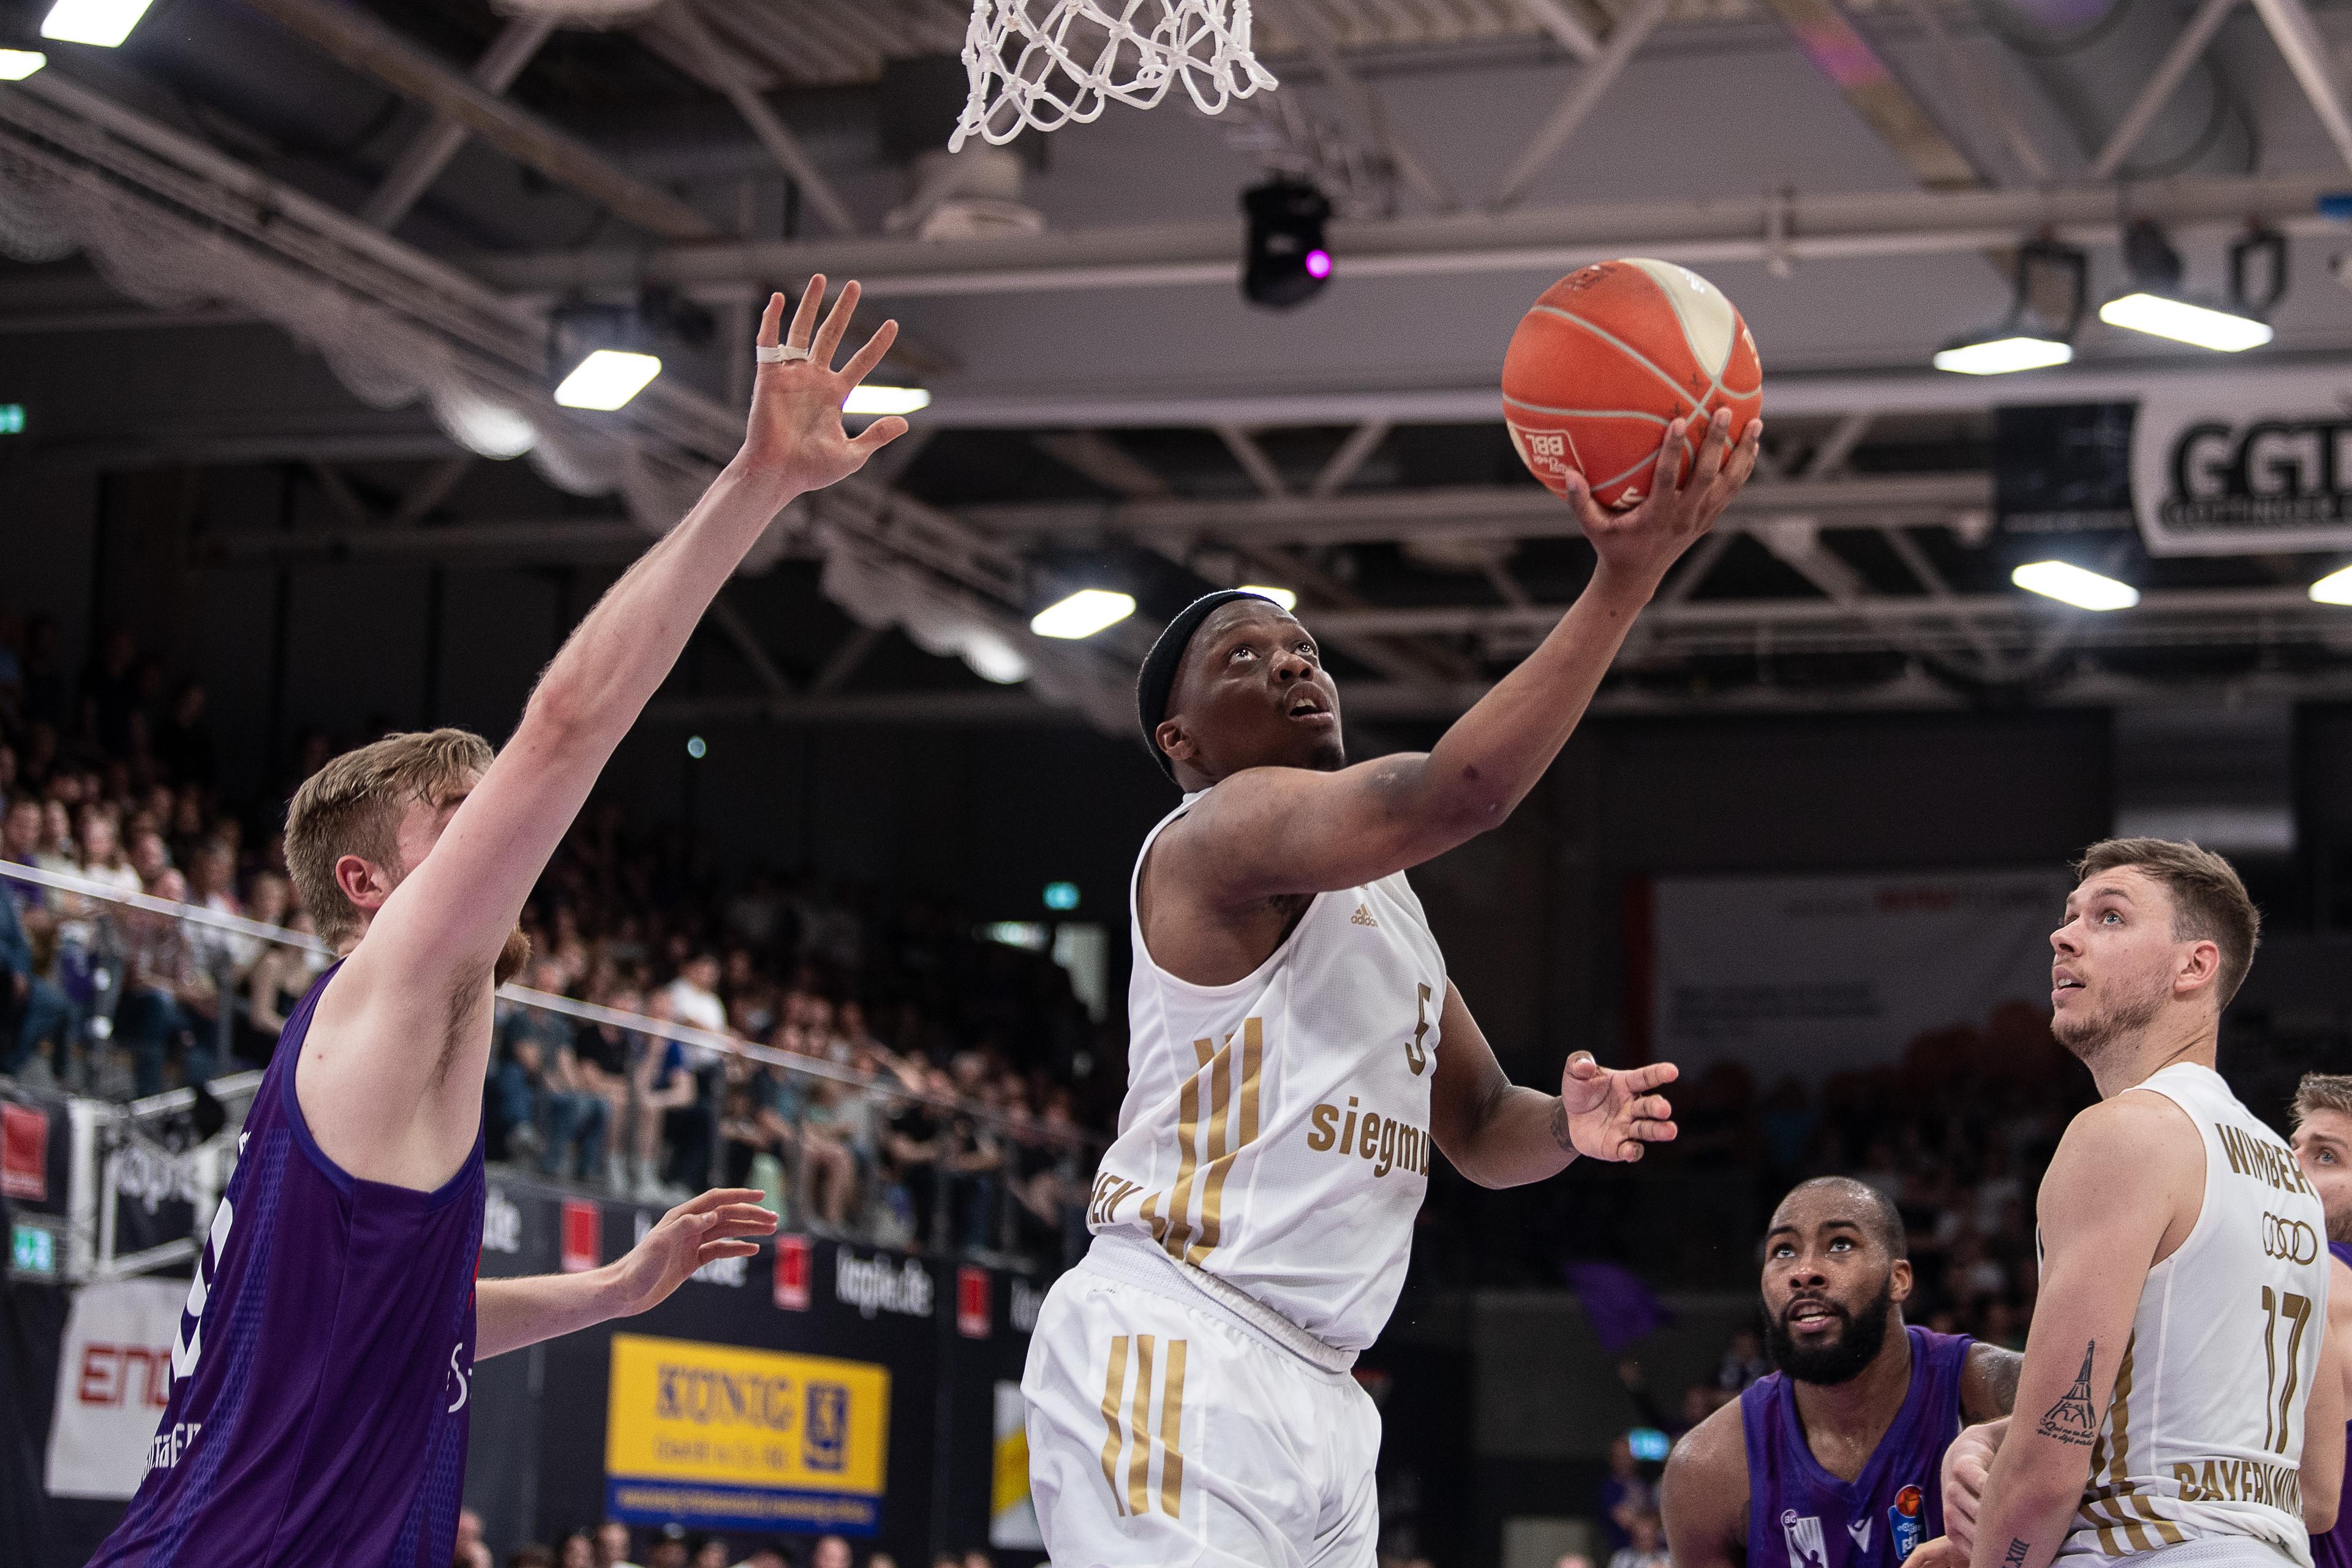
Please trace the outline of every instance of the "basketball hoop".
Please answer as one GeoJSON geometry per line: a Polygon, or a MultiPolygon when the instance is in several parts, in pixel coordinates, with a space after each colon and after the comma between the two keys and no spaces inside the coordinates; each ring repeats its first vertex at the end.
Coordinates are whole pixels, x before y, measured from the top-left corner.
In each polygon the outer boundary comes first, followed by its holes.
{"type": "Polygon", "coordinates": [[[1142,110],[1156,106],[1179,78],[1202,113],[1219,114],[1230,101],[1278,85],[1252,53],[1250,0],[976,0],[962,55],[970,80],[970,97],[948,146],[952,153],[975,132],[994,145],[1011,141],[1025,125],[1049,132],[1072,121],[1091,122],[1112,99],[1142,110]]]}

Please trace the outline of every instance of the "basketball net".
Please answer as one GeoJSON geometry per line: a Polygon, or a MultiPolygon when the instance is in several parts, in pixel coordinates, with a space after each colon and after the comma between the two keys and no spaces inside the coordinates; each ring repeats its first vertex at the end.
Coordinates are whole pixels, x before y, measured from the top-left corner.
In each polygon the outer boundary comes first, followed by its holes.
{"type": "Polygon", "coordinates": [[[962,55],[970,80],[969,99],[948,146],[953,153],[974,132],[994,145],[1011,141],[1026,125],[1048,132],[1073,121],[1092,122],[1112,99],[1139,109],[1153,108],[1180,77],[1193,102],[1204,114],[1220,114],[1228,102],[1278,85],[1252,53],[1250,0],[976,0],[962,55]]]}

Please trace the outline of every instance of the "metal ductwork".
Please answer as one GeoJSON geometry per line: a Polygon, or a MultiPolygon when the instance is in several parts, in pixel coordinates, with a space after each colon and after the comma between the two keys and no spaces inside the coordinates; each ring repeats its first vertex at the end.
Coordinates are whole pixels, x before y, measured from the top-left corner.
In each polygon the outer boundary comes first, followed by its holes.
{"type": "MultiPolygon", "coordinates": [[[[1975,0],[1975,9],[1990,31],[2021,58],[2072,131],[2084,158],[2096,161],[2116,130],[2132,115],[2144,88],[2163,76],[2176,44],[2190,30],[2210,33],[2224,9],[2212,4],[2192,20],[2192,7],[2171,0],[1975,0]]],[[[2256,167],[2258,153],[2252,115],[2210,53],[2201,51],[2153,114],[2121,166],[2095,173],[2129,179],[2158,179],[2184,174],[2240,174],[2256,167]]]]}

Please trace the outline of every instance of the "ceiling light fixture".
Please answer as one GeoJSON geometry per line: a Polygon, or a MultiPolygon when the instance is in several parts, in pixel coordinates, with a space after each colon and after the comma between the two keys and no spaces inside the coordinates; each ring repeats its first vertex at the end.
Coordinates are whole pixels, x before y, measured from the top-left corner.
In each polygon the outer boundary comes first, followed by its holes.
{"type": "Polygon", "coordinates": [[[610,412],[625,406],[661,373],[662,361],[651,354],[601,347],[585,355],[556,388],[553,399],[563,407],[610,412]]]}
{"type": "Polygon", "coordinates": [[[2021,245],[2016,254],[2011,307],[2003,320],[1988,329],[1951,339],[1931,357],[1935,368],[1950,373],[1977,375],[2003,374],[2064,364],[2074,358],[2073,338],[2085,311],[2087,298],[2087,260],[2081,249],[2042,237],[2021,245]],[[2053,326],[2036,305],[2033,286],[2038,278],[2053,277],[2066,292],[2063,322],[2053,326]]]}
{"type": "Polygon", "coordinates": [[[1133,615],[1137,601],[1128,594],[1108,590],[1089,588],[1079,590],[1036,614],[1030,622],[1031,632],[1042,637],[1073,640],[1087,638],[1133,615]]]}
{"type": "Polygon", "coordinates": [[[2107,324],[2224,353],[2237,353],[2270,342],[2274,333],[2265,316],[2283,296],[2286,286],[2286,251],[2283,235],[2259,228],[2242,237],[2230,249],[2230,298],[2224,304],[2199,299],[2182,289],[2183,261],[2158,225],[2144,217],[2131,224],[2125,237],[2125,258],[2134,287],[2101,306],[2099,318],[2107,324]],[[2248,263],[2258,256],[2267,264],[2268,275],[2261,300],[2251,300],[2247,285],[2248,263]]]}
{"type": "Polygon", "coordinates": [[[2316,603],[2339,605],[2352,605],[2352,565],[2348,565],[2326,575],[2312,584],[2308,591],[2310,598],[2316,603]]]}
{"type": "Polygon", "coordinates": [[[929,393],[925,389],[878,384],[860,384],[849,393],[843,410],[846,415],[874,416],[911,414],[928,406],[931,400],[929,393]]]}
{"type": "Polygon", "coordinates": [[[1295,611],[1297,602],[1297,594],[1289,588],[1265,584],[1242,584],[1239,591],[1256,595],[1272,601],[1286,612],[1295,611]]]}
{"type": "Polygon", "coordinates": [[[43,68],[47,62],[46,55],[38,51],[0,48],[0,80],[9,81],[24,79],[43,68]]]}
{"type": "Polygon", "coordinates": [[[2049,560],[2019,565],[2011,573],[2011,581],[2020,587],[2084,610],[2105,612],[2133,607],[2140,602],[2140,593],[2131,585],[2066,562],[2049,560]]]}
{"type": "Polygon", "coordinates": [[[57,0],[39,28],[42,37],[109,48],[121,46],[150,6],[152,0],[57,0]]]}

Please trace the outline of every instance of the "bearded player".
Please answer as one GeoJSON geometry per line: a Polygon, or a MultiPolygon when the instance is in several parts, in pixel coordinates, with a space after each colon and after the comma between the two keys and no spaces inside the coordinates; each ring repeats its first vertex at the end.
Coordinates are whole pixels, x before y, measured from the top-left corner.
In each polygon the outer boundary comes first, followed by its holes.
{"type": "Polygon", "coordinates": [[[841,429],[840,405],[895,335],[887,323],[840,373],[830,368],[857,294],[851,283],[809,346],[824,281],[803,294],[787,350],[778,351],[781,295],[763,312],[755,392],[744,447],[692,510],[611,588],[547,668],[503,753],[458,731],[394,737],[334,760],[301,785],[289,810],[287,855],[305,905],[342,955],[291,1013],[246,1125],[238,1164],[217,1211],[173,1349],[173,1383],[143,1482],[95,1564],[444,1568],[451,1560],[467,1447],[472,1362],[651,1306],[705,1261],[749,1255],[775,1222],[747,1190],[709,1193],[671,1212],[625,1259],[593,1273],[475,1282],[485,1201],[482,1100],[496,987],[528,953],[516,926],[526,898],[615,746],[669,670],[710,601],[784,503],[851,474],[906,424],[884,418],[853,440],[841,429]]]}
{"type": "Polygon", "coordinates": [[[2216,1070],[2220,1015],[2249,972],[2261,918],[2229,862],[2192,844],[2126,837],[2087,850],[2053,943],[2053,1034],[2090,1069],[2101,1100],[2069,1123],[2037,1195],[2042,1275],[2012,1420],[1963,1435],[1948,1465],[1948,1539],[1928,1543],[1920,1568],[2033,1568],[2147,1556],[2202,1568],[2308,1568],[2310,1532],[2334,1526],[2345,1468],[2344,1346],[2328,1327],[2330,1257],[2317,1243],[2326,1215],[2292,1151],[2237,1100],[2216,1070]],[[1970,1496],[1986,1446],[1997,1448],[1979,1498],[1970,1496]]]}
{"type": "MultiPolygon", "coordinates": [[[[2352,1342],[2352,1077],[2311,1073],[2302,1079],[2294,1103],[2295,1129],[2290,1141],[2306,1178],[2322,1203],[2326,1220],[2326,1236],[2330,1255],[2327,1318],[2331,1340],[2342,1346],[2352,1342]]],[[[2311,1535],[2311,1548],[2315,1568],[2352,1568],[2352,1520],[2346,1519],[2340,1507],[2335,1526],[2311,1535]]],[[[2346,1355],[2346,1409],[2352,1415],[2352,1355],[2346,1355]]]]}
{"type": "Polygon", "coordinates": [[[1945,1450],[1964,1426],[2010,1415],[2021,1357],[1997,1347],[1905,1324],[1902,1309],[1914,1286],[1903,1224],[1891,1201],[1873,1187],[1843,1176],[1801,1183],[1780,1203],[1767,1233],[1761,1289],[1769,1347],[1777,1369],[1695,1428],[1674,1447],[1663,1477],[1661,1508],[1675,1568],[1892,1568],[1942,1527],[1940,1472],[1945,1450]]]}
{"type": "Polygon", "coordinates": [[[1134,876],[1129,1094],[1090,1197],[1091,1252],[1048,1292],[1024,1374],[1033,1494],[1053,1560],[1072,1564],[1215,1563],[1370,1565],[1374,1559],[1379,1415],[1348,1373],[1395,1304],[1434,1148],[1474,1181],[1498,1187],[1544,1179],[1580,1154],[1626,1161],[1672,1134],[1665,1066],[1611,1073],[1577,1052],[1556,1096],[1510,1085],[1463,1001],[1403,872],[1499,823],[1536,784],[1565,742],[1662,574],[1719,513],[1752,470],[1759,432],[1753,422],[1737,446],[1717,415],[1684,479],[1689,431],[1669,426],[1654,496],[1631,512],[1604,513],[1580,485],[1570,494],[1598,560],[1588,587],[1541,646],[1449,729],[1431,752],[1346,765],[1337,689],[1307,628],[1263,596],[1212,594],[1174,618],[1146,660],[1138,687],[1142,732],[1185,801],[1146,838],[1134,876]]]}

